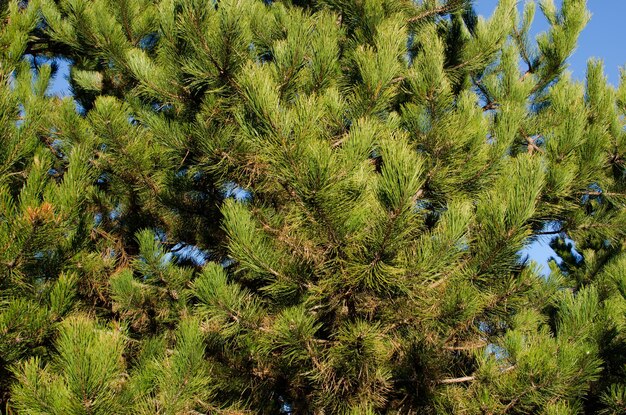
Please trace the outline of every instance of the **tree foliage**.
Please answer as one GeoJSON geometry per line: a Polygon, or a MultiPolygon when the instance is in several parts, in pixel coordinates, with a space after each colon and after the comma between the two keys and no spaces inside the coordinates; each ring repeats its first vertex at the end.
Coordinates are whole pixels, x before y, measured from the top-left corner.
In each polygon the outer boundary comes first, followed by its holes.
{"type": "Polygon", "coordinates": [[[0,300],[0,398],[6,413],[31,414],[435,414],[617,414],[626,412],[626,155],[626,74],[617,89],[606,82],[601,61],[590,60],[585,83],[572,80],[566,64],[590,15],[583,0],[526,2],[521,10],[515,0],[500,0],[491,17],[476,16],[470,0],[35,0],[0,2],[0,300]],[[520,250],[547,233],[558,256],[545,276],[520,250]],[[60,98],[48,93],[62,63],[70,64],[71,97],[60,98]],[[534,40],[529,32],[537,10],[546,17],[550,27],[534,40]]]}

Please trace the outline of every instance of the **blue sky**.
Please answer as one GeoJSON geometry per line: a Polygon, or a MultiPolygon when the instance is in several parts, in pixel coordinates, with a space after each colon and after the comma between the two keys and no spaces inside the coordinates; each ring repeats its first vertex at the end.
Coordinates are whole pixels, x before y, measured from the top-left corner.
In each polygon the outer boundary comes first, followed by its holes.
{"type": "MultiPolygon", "coordinates": [[[[583,80],[585,76],[587,61],[590,57],[600,58],[604,61],[606,74],[613,85],[617,85],[619,78],[619,67],[626,65],[626,24],[624,20],[626,13],[626,0],[587,0],[588,8],[592,14],[591,20],[580,36],[578,48],[570,59],[570,69],[575,79],[583,80]]],[[[499,0],[475,0],[475,6],[477,13],[486,16],[490,16],[499,0]]],[[[534,33],[539,33],[547,29],[547,23],[537,6],[534,28],[534,33]]],[[[520,5],[525,2],[521,0],[520,5]]],[[[561,2],[557,0],[557,4],[561,2]]]]}
{"type": "Polygon", "coordinates": [[[67,96],[71,95],[71,93],[68,82],[69,72],[69,63],[66,61],[59,61],[58,64],[59,68],[56,74],[48,91],[51,94],[59,96],[67,96]]]}

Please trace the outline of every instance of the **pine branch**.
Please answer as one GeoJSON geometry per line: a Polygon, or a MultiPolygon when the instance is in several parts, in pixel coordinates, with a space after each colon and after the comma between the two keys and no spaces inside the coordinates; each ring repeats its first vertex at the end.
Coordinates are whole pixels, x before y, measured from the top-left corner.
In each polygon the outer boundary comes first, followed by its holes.
{"type": "Polygon", "coordinates": [[[475,381],[476,377],[472,375],[473,376],[469,376],[454,378],[449,378],[440,380],[438,383],[443,384],[452,384],[468,382],[475,381]]]}
{"type": "Polygon", "coordinates": [[[481,340],[481,341],[454,346],[444,346],[443,348],[446,350],[455,351],[472,350],[484,347],[488,344],[486,340],[481,340]]]}
{"type": "MultiPolygon", "coordinates": [[[[437,382],[440,384],[454,384],[459,383],[472,382],[476,379],[476,375],[470,375],[472,376],[468,376],[453,378],[448,378],[442,379],[437,382]]],[[[501,370],[500,373],[503,374],[508,372],[514,370],[516,366],[512,365],[508,367],[501,370]]]]}
{"type": "Polygon", "coordinates": [[[580,195],[593,196],[611,196],[626,197],[626,193],[611,192],[599,191],[588,191],[584,192],[578,192],[576,193],[580,195]]]}
{"type": "Polygon", "coordinates": [[[474,77],[472,77],[473,83],[483,95],[487,103],[482,107],[483,111],[493,110],[498,108],[499,106],[498,102],[492,96],[492,95],[482,81],[482,79],[477,79],[474,77]]]}
{"type": "Polygon", "coordinates": [[[519,127],[521,128],[519,130],[525,140],[527,145],[528,151],[532,155],[534,150],[535,150],[541,153],[545,153],[545,150],[537,146],[536,141],[539,138],[541,138],[541,135],[537,135],[532,137],[527,134],[523,127],[519,127]]]}
{"type": "Polygon", "coordinates": [[[136,45],[138,41],[134,39],[131,28],[129,22],[128,10],[128,6],[126,2],[122,2],[118,4],[120,4],[122,25],[124,29],[126,35],[129,41],[134,45],[136,45]]]}
{"type": "MultiPolygon", "coordinates": [[[[455,8],[460,7],[454,3],[454,0],[449,0],[445,5],[433,8],[434,9],[427,10],[413,17],[408,19],[408,23],[413,23],[418,21],[438,14],[442,14],[449,13],[455,10],[455,8]]],[[[463,2],[457,2],[461,4],[463,2]]]]}
{"type": "Polygon", "coordinates": [[[548,231],[544,231],[534,232],[533,235],[551,235],[560,234],[566,231],[564,230],[566,229],[562,228],[558,230],[548,231]]]}
{"type": "MultiPolygon", "coordinates": [[[[539,385],[532,383],[530,390],[526,389],[520,394],[513,398],[503,409],[502,414],[505,414],[515,406],[522,398],[530,393],[535,391],[539,389],[539,385]]],[[[543,387],[545,384],[541,386],[543,387]]]]}
{"type": "Polygon", "coordinates": [[[522,34],[514,24],[513,29],[513,33],[516,41],[520,50],[520,54],[522,55],[522,58],[527,65],[527,70],[520,80],[523,80],[527,74],[533,73],[533,69],[530,57],[529,58],[528,52],[523,44],[522,34]]]}
{"type": "Polygon", "coordinates": [[[374,270],[379,263],[386,249],[387,242],[391,236],[391,232],[400,215],[400,212],[396,211],[391,212],[389,220],[387,222],[382,241],[379,248],[374,256],[374,258],[369,265],[369,270],[374,270]]]}

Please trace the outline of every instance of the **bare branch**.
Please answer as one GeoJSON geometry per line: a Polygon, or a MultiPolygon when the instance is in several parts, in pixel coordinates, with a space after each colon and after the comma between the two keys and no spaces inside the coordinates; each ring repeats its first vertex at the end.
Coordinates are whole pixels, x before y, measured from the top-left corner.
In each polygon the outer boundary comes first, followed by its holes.
{"type": "Polygon", "coordinates": [[[487,345],[487,342],[483,340],[480,341],[472,343],[468,343],[460,345],[452,346],[444,346],[445,351],[446,350],[456,351],[463,350],[471,350],[483,347],[487,345]]]}
{"type": "Polygon", "coordinates": [[[475,376],[464,376],[466,377],[451,378],[443,379],[438,382],[441,384],[453,384],[467,382],[473,381],[475,380],[475,376]]]}
{"type": "MultiPolygon", "coordinates": [[[[470,376],[467,376],[455,378],[449,378],[443,379],[438,382],[440,384],[452,384],[468,382],[474,381],[476,378],[475,374],[470,376]]],[[[516,367],[515,365],[511,365],[501,370],[501,373],[506,373],[512,370],[516,367]]]]}

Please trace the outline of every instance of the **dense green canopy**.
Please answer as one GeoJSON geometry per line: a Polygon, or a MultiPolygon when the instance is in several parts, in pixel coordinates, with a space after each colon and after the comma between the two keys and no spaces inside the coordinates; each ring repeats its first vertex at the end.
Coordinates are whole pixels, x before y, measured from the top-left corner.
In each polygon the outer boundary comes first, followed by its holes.
{"type": "Polygon", "coordinates": [[[572,80],[565,65],[589,16],[585,0],[531,1],[500,0],[491,18],[476,16],[470,0],[0,0],[0,412],[15,414],[93,415],[108,414],[626,414],[626,74],[617,89],[606,82],[601,62],[589,61],[586,83],[572,80]],[[519,251],[547,233],[560,257],[546,276],[519,251]],[[47,93],[60,61],[70,62],[72,96],[60,99],[47,93]],[[545,14],[550,28],[535,39],[528,34],[536,11],[545,14]]]}

